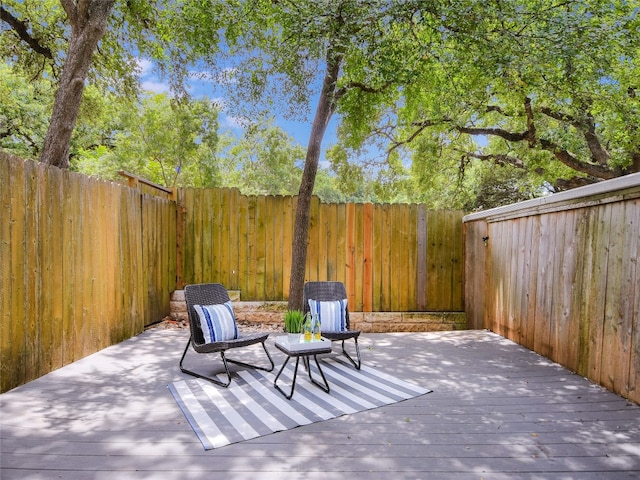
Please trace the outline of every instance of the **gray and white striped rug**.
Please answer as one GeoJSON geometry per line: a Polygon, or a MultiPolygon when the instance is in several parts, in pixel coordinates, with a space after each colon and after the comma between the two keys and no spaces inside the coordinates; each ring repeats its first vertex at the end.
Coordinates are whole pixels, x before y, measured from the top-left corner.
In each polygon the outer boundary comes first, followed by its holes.
{"type": "MultiPolygon", "coordinates": [[[[201,379],[183,380],[171,383],[168,387],[206,450],[217,448],[230,444],[305,425],[394,403],[428,393],[429,390],[363,365],[360,371],[338,360],[324,358],[321,365],[330,387],[330,393],[326,393],[311,383],[307,373],[301,363],[296,381],[295,392],[291,400],[287,400],[272,385],[279,366],[272,372],[245,370],[234,373],[233,382],[229,388],[223,389],[201,379]]],[[[292,360],[278,380],[278,385],[286,391],[290,388],[293,373],[292,360]]],[[[312,372],[317,379],[318,372],[312,361],[312,372]]]]}

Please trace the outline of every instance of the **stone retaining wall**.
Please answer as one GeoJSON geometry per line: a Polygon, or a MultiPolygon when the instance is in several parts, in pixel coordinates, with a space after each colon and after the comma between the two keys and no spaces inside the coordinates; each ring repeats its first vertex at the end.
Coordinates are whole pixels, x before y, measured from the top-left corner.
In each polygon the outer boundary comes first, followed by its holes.
{"type": "MultiPolygon", "coordinates": [[[[350,312],[351,328],[367,333],[416,332],[443,331],[461,330],[466,329],[466,316],[464,312],[350,312]]],[[[230,291],[229,295],[234,303],[234,311],[239,322],[276,326],[285,324],[283,318],[287,308],[287,302],[242,302],[238,291],[230,291]]],[[[171,299],[171,317],[177,320],[186,320],[187,316],[184,291],[173,291],[171,299]]]]}

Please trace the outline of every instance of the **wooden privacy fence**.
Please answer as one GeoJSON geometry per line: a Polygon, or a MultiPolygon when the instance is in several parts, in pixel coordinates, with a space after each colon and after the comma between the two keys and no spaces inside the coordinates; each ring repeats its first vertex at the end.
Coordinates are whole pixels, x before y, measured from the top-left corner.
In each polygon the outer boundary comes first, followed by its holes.
{"type": "Polygon", "coordinates": [[[130,188],[37,163],[0,155],[0,186],[2,206],[0,228],[1,263],[0,282],[0,391],[5,391],[141,332],[145,325],[161,318],[169,312],[169,296],[175,285],[176,265],[175,240],[175,202],[143,194],[130,188]]]}
{"type": "MultiPolygon", "coordinates": [[[[311,205],[307,263],[307,280],[337,280],[346,283],[351,310],[364,312],[463,311],[462,211],[428,211],[424,205],[323,204],[315,197],[311,205]]],[[[296,197],[270,196],[243,196],[235,189],[180,189],[177,196],[180,209],[178,230],[179,252],[178,284],[220,282],[230,289],[241,290],[242,300],[286,300],[288,296],[296,197]]]]}
{"type": "MultiPolygon", "coordinates": [[[[285,300],[288,293],[295,197],[246,197],[233,190],[178,190],[178,204],[166,188],[152,196],[153,185],[127,174],[130,188],[0,153],[0,188],[2,207],[0,229],[0,391],[5,391],[136,334],[170,313],[170,292],[187,283],[220,282],[230,289],[241,289],[243,300],[285,300]]],[[[370,311],[463,311],[461,212],[429,212],[419,205],[322,205],[316,198],[312,206],[308,266],[308,279],[343,280],[348,286],[352,309],[370,311]]]]}
{"type": "MultiPolygon", "coordinates": [[[[452,312],[466,310],[469,328],[488,328],[526,346],[628,398],[640,403],[640,173],[589,187],[464,217],[464,231],[461,212],[433,212],[420,205],[322,204],[316,198],[312,204],[306,279],[345,281],[354,312],[452,312]]],[[[241,291],[244,300],[285,300],[288,293],[295,197],[246,197],[233,190],[178,189],[175,199],[147,194],[136,189],[0,154],[0,391],[7,390],[133,335],[170,312],[170,292],[186,283],[217,282],[241,291]]]]}
{"type": "Polygon", "coordinates": [[[600,184],[465,217],[465,268],[467,321],[470,328],[488,328],[553,360],[621,395],[640,403],[640,269],[638,265],[640,254],[640,173],[600,184]]]}

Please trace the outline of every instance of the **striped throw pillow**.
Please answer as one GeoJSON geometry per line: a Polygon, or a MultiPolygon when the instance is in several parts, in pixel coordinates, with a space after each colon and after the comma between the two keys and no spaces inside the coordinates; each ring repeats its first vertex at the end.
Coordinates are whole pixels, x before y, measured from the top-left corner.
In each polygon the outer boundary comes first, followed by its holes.
{"type": "Polygon", "coordinates": [[[198,315],[205,342],[208,343],[231,340],[238,338],[238,332],[237,325],[231,302],[227,302],[223,304],[202,306],[194,304],[194,308],[198,315]]]}
{"type": "Polygon", "coordinates": [[[347,330],[346,325],[346,319],[347,299],[332,301],[317,301],[309,298],[309,304],[310,310],[313,315],[318,315],[320,319],[322,332],[342,332],[347,330]]]}

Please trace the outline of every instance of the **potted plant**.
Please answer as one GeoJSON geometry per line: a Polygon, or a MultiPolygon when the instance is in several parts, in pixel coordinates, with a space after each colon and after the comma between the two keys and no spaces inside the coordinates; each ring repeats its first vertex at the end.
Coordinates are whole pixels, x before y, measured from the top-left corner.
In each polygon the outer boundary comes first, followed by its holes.
{"type": "Polygon", "coordinates": [[[297,340],[302,330],[302,326],[304,322],[305,315],[302,311],[298,310],[290,310],[285,313],[284,320],[285,326],[285,330],[289,335],[289,340],[297,340]]]}

